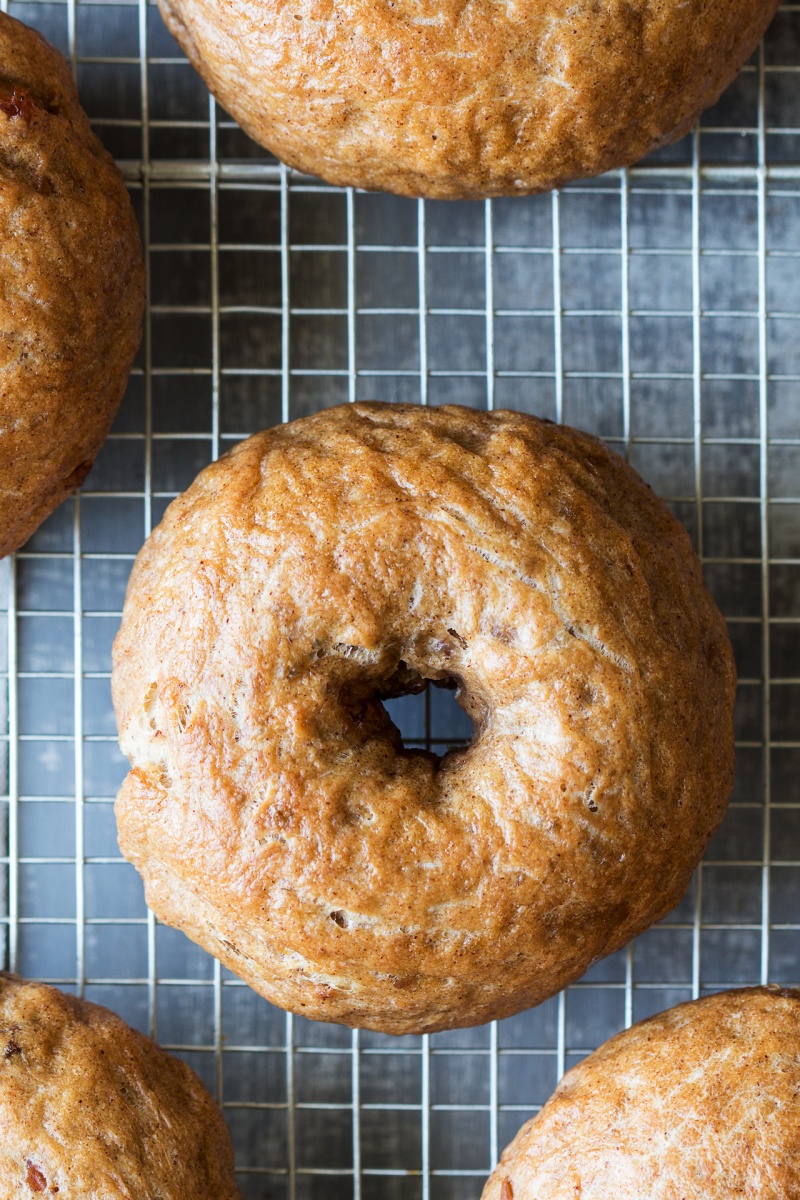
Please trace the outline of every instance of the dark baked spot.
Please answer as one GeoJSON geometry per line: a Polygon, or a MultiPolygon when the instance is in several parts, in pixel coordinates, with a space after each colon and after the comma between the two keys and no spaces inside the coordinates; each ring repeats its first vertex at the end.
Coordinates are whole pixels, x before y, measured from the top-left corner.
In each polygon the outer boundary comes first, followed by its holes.
{"type": "Polygon", "coordinates": [[[466,640],[455,630],[451,628],[448,628],[447,632],[457,641],[462,648],[466,648],[467,644],[466,640]]]}
{"type": "Polygon", "coordinates": [[[331,920],[339,927],[346,930],[349,926],[349,922],[345,913],[340,910],[334,910],[329,915],[331,920]]]}
{"type": "Polygon", "coordinates": [[[21,1055],[22,1051],[13,1034],[12,1034],[5,1048],[4,1057],[7,1060],[17,1055],[21,1055]]]}
{"type": "Polygon", "coordinates": [[[383,680],[377,690],[378,699],[391,699],[410,694],[418,694],[425,690],[426,680],[418,671],[408,666],[405,662],[401,660],[392,674],[387,678],[383,680]]]}
{"type": "Polygon", "coordinates": [[[88,460],[80,463],[63,481],[63,486],[71,490],[78,488],[83,482],[89,473],[93,464],[92,460],[88,460]]]}
{"type": "Polygon", "coordinates": [[[513,1200],[513,1189],[510,1181],[506,1176],[501,1185],[500,1200],[513,1200]]]}
{"type": "Polygon", "coordinates": [[[27,124],[31,121],[34,111],[34,103],[30,94],[26,89],[14,88],[10,94],[0,95],[0,110],[9,118],[21,117],[27,124]]]}
{"type": "Polygon", "coordinates": [[[27,1169],[26,1182],[29,1188],[34,1192],[43,1192],[47,1187],[47,1180],[41,1170],[37,1167],[28,1159],[26,1162],[27,1169]]]}
{"type": "Polygon", "coordinates": [[[373,820],[373,813],[368,807],[358,804],[351,804],[349,801],[345,806],[342,813],[342,820],[344,825],[351,827],[357,827],[365,823],[368,824],[373,820]]]}

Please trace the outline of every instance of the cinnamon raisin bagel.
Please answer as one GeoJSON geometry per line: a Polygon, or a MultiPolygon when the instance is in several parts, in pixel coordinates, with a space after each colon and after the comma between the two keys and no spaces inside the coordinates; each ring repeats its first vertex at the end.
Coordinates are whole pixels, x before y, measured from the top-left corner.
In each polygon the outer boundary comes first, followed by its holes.
{"type": "Polygon", "coordinates": [[[484,1190],[482,1200],[671,1200],[795,1200],[800,1194],[800,1122],[797,1115],[800,1090],[800,991],[757,988],[726,992],[678,1006],[616,1036],[566,1074],[541,1113],[526,1124],[508,1147],[484,1190]]]}
{"type": "Polygon", "coordinates": [[[186,1064],[168,1055],[105,1008],[71,997],[53,988],[0,974],[0,1200],[17,1200],[37,1194],[67,1200],[233,1200],[241,1197],[234,1180],[232,1148],[225,1122],[200,1080],[186,1064]]]}
{"type": "Polygon", "coordinates": [[[91,131],[64,59],[38,33],[0,12],[0,394],[0,557],[20,546],[59,503],[84,480],[109,429],[126,385],[130,366],[139,343],[144,300],[144,272],[138,230],[126,189],[114,162],[91,131]]]}
{"type": "Polygon", "coordinates": [[[145,879],[148,901],[161,919],[184,930],[271,1001],[306,1015],[396,1033],[477,1024],[542,1001],[675,905],[725,809],[732,773],[734,670],[725,626],[705,587],[685,530],[624,461],[591,436],[516,413],[375,403],[334,408],[254,436],[205,470],[171,507],[136,559],[114,652],[113,691],[122,747],[133,765],[116,802],[120,845],[145,879]],[[459,701],[476,725],[470,748],[443,756],[404,747],[381,700],[423,688],[426,680],[457,687],[459,701]]]}
{"type": "Polygon", "coordinates": [[[779,0],[518,0],[500,4],[490,0],[343,0],[159,0],[165,22],[209,87],[250,136],[290,165],[334,183],[435,198],[495,196],[535,192],[628,164],[687,133],[703,109],[715,101],[756,47],[779,0]]]}

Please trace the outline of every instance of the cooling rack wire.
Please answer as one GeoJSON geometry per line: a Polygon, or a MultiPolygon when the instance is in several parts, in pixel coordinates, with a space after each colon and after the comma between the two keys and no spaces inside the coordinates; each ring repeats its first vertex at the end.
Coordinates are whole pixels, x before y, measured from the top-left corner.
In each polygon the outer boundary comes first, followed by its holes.
{"type": "MultiPolygon", "coordinates": [[[[94,127],[121,164],[141,223],[150,281],[144,341],[118,422],[88,481],[0,571],[7,734],[0,745],[0,896],[5,964],[110,1006],[192,1064],[222,1103],[232,1132],[245,1200],[475,1200],[499,1150],[548,1096],[563,1070],[632,1020],[718,988],[762,982],[800,982],[800,5],[783,5],[764,43],[737,81],[691,136],[635,168],[541,197],[469,204],[424,203],[334,189],[289,171],[251,143],[212,101],[148,3],[1,1],[0,8],[41,29],[70,59],[94,127]],[[666,920],[546,1005],[496,1025],[429,1037],[397,1039],[313,1023],[275,1010],[146,910],[139,881],[117,850],[111,804],[125,767],[116,745],[109,695],[109,653],[133,556],[169,502],[209,460],[258,428],[356,398],[516,407],[577,425],[603,436],[649,480],[688,527],[730,628],[738,662],[737,779],[730,813],[683,902],[666,920]]],[[[469,736],[470,723],[448,694],[436,690],[392,705],[406,742],[441,750],[469,736]]]]}

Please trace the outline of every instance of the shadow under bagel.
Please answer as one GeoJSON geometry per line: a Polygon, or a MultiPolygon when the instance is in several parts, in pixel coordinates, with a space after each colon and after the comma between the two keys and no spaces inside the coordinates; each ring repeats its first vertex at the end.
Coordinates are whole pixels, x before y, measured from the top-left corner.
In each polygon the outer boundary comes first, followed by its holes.
{"type": "Polygon", "coordinates": [[[732,775],[734,675],[729,641],[683,529],[635,473],[594,438],[513,412],[356,403],[257,434],[206,470],[174,504],[137,559],[114,652],[113,692],[122,746],[133,764],[116,803],[120,845],[145,879],[147,900],[161,919],[178,926],[274,1003],[309,1016],[399,1034],[478,1024],[540,1003],[674,907],[724,813],[732,775]],[[442,757],[404,746],[382,700],[420,690],[426,679],[452,686],[476,728],[471,745],[442,757]]]}

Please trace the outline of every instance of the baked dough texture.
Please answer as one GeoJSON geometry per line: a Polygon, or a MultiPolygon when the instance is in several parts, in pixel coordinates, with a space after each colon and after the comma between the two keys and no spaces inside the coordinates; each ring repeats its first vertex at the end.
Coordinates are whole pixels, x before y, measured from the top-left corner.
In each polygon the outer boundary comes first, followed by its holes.
{"type": "Polygon", "coordinates": [[[274,1003],[312,1017],[397,1033],[479,1024],[542,1001],[674,907],[723,815],[732,779],[734,672],[725,624],[705,588],[686,532],[624,461],[591,436],[513,412],[362,403],[334,408],[254,436],[205,470],[169,510],[136,559],[114,652],[113,691],[122,748],[133,764],[116,801],[120,847],[144,877],[148,902],[162,920],[179,927],[274,1003]],[[470,748],[438,757],[403,745],[380,700],[423,688],[425,680],[454,685],[477,730],[470,748]]]}
{"type": "Polygon", "coordinates": [[[705,107],[715,102],[753,51],[778,5],[778,0],[503,0],[180,0],[159,0],[165,22],[209,87],[250,136],[288,164],[334,183],[435,198],[480,197],[537,192],[634,162],[651,151],[686,134],[705,107]]]}
{"type": "Polygon", "coordinates": [[[722,993],[673,1008],[614,1037],[564,1076],[556,1091],[537,1117],[527,1123],[508,1147],[483,1191],[482,1200],[734,1200],[796,1200],[800,1192],[800,992],[773,988],[753,988],[722,993]]]}
{"type": "Polygon", "coordinates": [[[69,1200],[241,1200],[233,1175],[233,1153],[225,1122],[208,1092],[188,1065],[168,1055],[110,1011],[48,987],[0,973],[0,1200],[22,1200],[36,1196],[69,1200]]]}
{"type": "Polygon", "coordinates": [[[64,59],[38,33],[0,12],[0,388],[0,557],[20,546],[62,500],[84,480],[109,429],[126,385],[130,366],[139,343],[144,302],[144,271],[138,230],[126,188],[114,162],[91,131],[64,59]]]}

